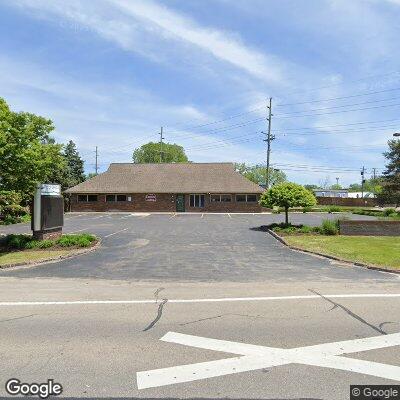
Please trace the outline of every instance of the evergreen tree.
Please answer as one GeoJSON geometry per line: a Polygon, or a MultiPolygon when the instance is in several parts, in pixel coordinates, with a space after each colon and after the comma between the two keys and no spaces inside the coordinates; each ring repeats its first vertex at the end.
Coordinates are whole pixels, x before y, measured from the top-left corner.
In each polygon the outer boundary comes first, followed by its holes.
{"type": "Polygon", "coordinates": [[[386,166],[386,170],[383,175],[383,182],[382,191],[378,197],[380,202],[386,204],[395,204],[397,208],[400,204],[400,140],[396,139],[388,140],[389,150],[383,154],[388,161],[388,163],[386,166]]]}
{"type": "Polygon", "coordinates": [[[75,143],[71,139],[64,148],[63,155],[67,164],[67,182],[65,182],[68,187],[74,186],[84,181],[85,180],[84,167],[84,162],[77,151],[75,143]]]}

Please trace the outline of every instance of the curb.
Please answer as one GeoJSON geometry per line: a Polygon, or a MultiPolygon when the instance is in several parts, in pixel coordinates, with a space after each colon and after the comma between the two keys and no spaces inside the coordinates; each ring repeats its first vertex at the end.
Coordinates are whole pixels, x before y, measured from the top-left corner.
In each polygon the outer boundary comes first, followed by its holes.
{"type": "Polygon", "coordinates": [[[101,239],[99,239],[96,244],[91,247],[77,250],[77,251],[70,254],[63,255],[55,257],[51,257],[38,261],[29,261],[10,264],[7,264],[0,266],[0,274],[1,270],[10,269],[21,267],[29,267],[29,266],[33,267],[49,263],[52,263],[66,259],[80,256],[91,252],[96,250],[100,247],[101,243],[101,239]]]}
{"type": "Polygon", "coordinates": [[[285,241],[283,237],[280,236],[271,230],[267,228],[267,232],[277,240],[287,247],[293,250],[313,255],[318,256],[332,260],[342,262],[353,265],[366,268],[367,269],[374,270],[382,272],[392,273],[400,275],[400,270],[387,269],[380,267],[372,265],[359,262],[354,262],[334,256],[329,255],[321,253],[314,251],[303,249],[289,244],[285,241]]]}

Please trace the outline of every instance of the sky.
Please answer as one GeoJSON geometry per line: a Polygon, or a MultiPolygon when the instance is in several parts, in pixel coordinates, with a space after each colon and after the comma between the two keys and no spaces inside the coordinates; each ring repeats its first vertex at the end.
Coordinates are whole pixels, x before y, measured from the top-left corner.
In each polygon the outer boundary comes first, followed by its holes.
{"type": "Polygon", "coordinates": [[[385,170],[384,152],[393,133],[400,130],[400,54],[398,50],[400,33],[400,0],[67,0],[0,0],[0,94],[15,111],[29,111],[52,119],[55,125],[54,137],[61,144],[73,139],[85,163],[85,172],[94,172],[95,150],[97,145],[100,172],[105,171],[111,162],[131,162],[133,149],[145,143],[159,140],[160,126],[164,131],[165,142],[181,144],[192,162],[244,162],[250,164],[266,163],[266,152],[263,131],[267,130],[268,99],[272,97],[271,129],[276,138],[272,143],[271,162],[274,167],[285,172],[289,180],[304,184],[334,184],[338,180],[343,187],[360,180],[360,170],[365,165],[367,178],[385,170]]]}

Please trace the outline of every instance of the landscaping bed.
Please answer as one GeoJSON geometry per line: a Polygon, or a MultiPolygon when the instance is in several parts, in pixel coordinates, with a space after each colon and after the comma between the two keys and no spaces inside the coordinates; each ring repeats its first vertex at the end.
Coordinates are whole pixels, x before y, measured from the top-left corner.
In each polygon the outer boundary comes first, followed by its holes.
{"type": "Polygon", "coordinates": [[[293,248],[321,255],[326,255],[341,260],[400,272],[400,238],[395,236],[343,236],[339,235],[339,221],[335,220],[325,220],[320,227],[312,227],[305,225],[300,225],[272,224],[264,228],[273,232],[274,236],[285,244],[293,248]]]}
{"type": "Polygon", "coordinates": [[[81,253],[95,246],[99,241],[97,237],[93,235],[84,233],[86,234],[64,235],[57,239],[53,240],[41,240],[43,241],[34,240],[31,235],[9,235],[1,239],[0,244],[0,268],[18,265],[28,264],[67,257],[72,255],[81,253]]]}
{"type": "Polygon", "coordinates": [[[296,236],[285,236],[284,239],[288,245],[309,251],[336,257],[346,261],[362,263],[400,271],[400,241],[399,237],[358,236],[326,236],[322,235],[296,236]]]}

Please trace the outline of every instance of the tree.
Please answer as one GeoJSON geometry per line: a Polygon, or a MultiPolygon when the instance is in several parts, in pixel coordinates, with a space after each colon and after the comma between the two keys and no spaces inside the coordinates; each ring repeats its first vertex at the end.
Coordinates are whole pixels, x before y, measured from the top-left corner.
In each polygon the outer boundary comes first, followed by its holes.
{"type": "Polygon", "coordinates": [[[333,190],[338,190],[342,189],[342,186],[339,184],[335,184],[331,185],[330,189],[333,190]]]}
{"type": "Polygon", "coordinates": [[[16,191],[21,194],[25,203],[31,197],[38,182],[42,182],[49,181],[50,177],[61,173],[66,167],[66,163],[61,151],[62,145],[56,144],[50,135],[54,128],[52,121],[48,119],[25,112],[12,112],[4,99],[0,99],[0,190],[16,191]]]}
{"type": "Polygon", "coordinates": [[[99,174],[91,172],[89,173],[85,176],[85,180],[88,180],[98,175],[99,174]]]}
{"type": "Polygon", "coordinates": [[[77,185],[85,180],[84,167],[84,162],[77,151],[75,143],[71,139],[63,150],[63,155],[66,161],[67,167],[67,182],[64,182],[67,184],[67,188],[77,185]]]}
{"type": "Polygon", "coordinates": [[[175,144],[165,143],[161,144],[157,142],[149,142],[134,150],[132,158],[134,163],[160,163],[161,161],[160,155],[162,150],[162,162],[169,163],[175,162],[176,163],[184,163],[189,161],[182,146],[175,144]]]}
{"type": "Polygon", "coordinates": [[[364,184],[364,188],[363,188],[362,187],[361,183],[354,183],[349,185],[349,192],[360,192],[364,189],[364,192],[370,192],[376,194],[380,193],[382,186],[382,179],[380,178],[374,178],[376,179],[370,178],[372,179],[366,179],[364,184]]]}
{"type": "Polygon", "coordinates": [[[267,191],[263,193],[260,199],[260,206],[271,208],[275,206],[282,207],[285,209],[285,223],[289,224],[288,212],[291,207],[311,207],[316,205],[316,198],[312,193],[301,185],[289,182],[276,185],[267,191]]]}
{"type": "Polygon", "coordinates": [[[400,204],[400,140],[396,139],[388,140],[389,150],[383,154],[388,161],[385,172],[383,174],[383,181],[381,193],[379,194],[378,199],[381,203],[388,204],[395,204],[397,208],[400,204]]]}
{"type": "Polygon", "coordinates": [[[320,187],[318,185],[312,184],[305,184],[304,187],[305,188],[311,192],[314,193],[313,190],[315,189],[319,189],[320,187]]]}
{"type": "MultiPolygon", "coordinates": [[[[266,184],[266,165],[257,165],[251,166],[244,163],[235,163],[235,169],[244,176],[251,181],[257,184],[264,185],[266,184]]],[[[286,174],[282,171],[277,169],[269,168],[269,181],[272,186],[282,183],[286,181],[286,174]]]]}

